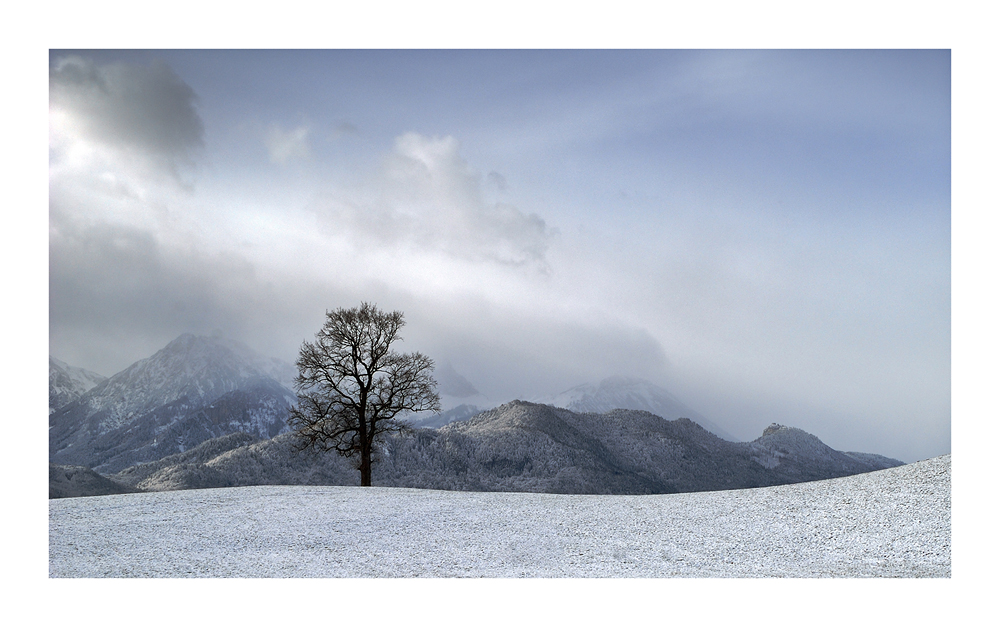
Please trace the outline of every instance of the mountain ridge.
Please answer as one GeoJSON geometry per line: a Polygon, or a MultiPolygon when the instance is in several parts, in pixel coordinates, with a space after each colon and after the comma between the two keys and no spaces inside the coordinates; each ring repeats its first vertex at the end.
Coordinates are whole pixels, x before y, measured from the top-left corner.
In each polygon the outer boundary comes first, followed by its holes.
{"type": "MultiPolygon", "coordinates": [[[[389,436],[376,451],[375,485],[461,490],[628,494],[666,493],[755,487],[836,477],[899,465],[903,462],[874,454],[836,451],[802,430],[771,423],[753,442],[737,442],[721,438],[716,427],[663,389],[636,377],[612,377],[595,384],[580,385],[550,399],[569,407],[517,400],[486,410],[467,403],[430,417],[408,416],[413,437],[389,436]]],[[[50,464],[88,467],[131,489],[154,490],[282,483],[353,485],[358,475],[345,458],[296,451],[296,441],[286,424],[287,410],[298,399],[287,386],[293,366],[262,357],[243,345],[223,338],[183,334],[153,355],[98,383],[50,414],[50,464]]],[[[97,480],[74,471],[79,478],[96,485],[97,480]]],[[[69,367],[50,358],[50,365],[69,367]]]]}
{"type": "MultiPolygon", "coordinates": [[[[810,434],[788,427],[768,433],[749,443],[732,443],[717,437],[690,419],[666,420],[649,412],[619,409],[601,414],[579,414],[566,409],[514,400],[466,420],[435,429],[414,429],[409,436],[390,436],[378,451],[373,473],[373,485],[382,486],[475,491],[511,491],[592,494],[649,494],[760,487],[844,476],[896,466],[903,462],[873,455],[860,459],[831,449],[810,434]]],[[[240,442],[235,434],[201,444],[206,454],[185,453],[170,459],[129,468],[111,477],[118,483],[142,490],[163,490],[272,484],[357,485],[358,474],[349,461],[332,453],[296,452],[296,437],[286,432],[271,439],[240,442]]]]}
{"type": "Polygon", "coordinates": [[[49,360],[49,414],[77,399],[91,389],[105,381],[107,377],[88,370],[70,365],[50,355],[49,360]]]}
{"type": "Polygon", "coordinates": [[[684,417],[690,419],[723,439],[736,442],[736,438],[708,419],[682,402],[675,396],[665,389],[639,377],[618,375],[605,378],[597,383],[585,383],[566,390],[556,395],[537,399],[533,402],[560,407],[583,413],[599,413],[617,409],[626,409],[647,411],[668,420],[684,417]]]}
{"type": "Polygon", "coordinates": [[[274,377],[286,378],[290,366],[260,356],[241,344],[220,338],[183,334],[150,357],[138,361],[97,385],[50,415],[50,463],[80,465],[106,472],[114,472],[139,462],[159,458],[195,445],[201,441],[239,430],[255,432],[267,438],[286,429],[287,407],[296,401],[295,394],[274,377]]]}

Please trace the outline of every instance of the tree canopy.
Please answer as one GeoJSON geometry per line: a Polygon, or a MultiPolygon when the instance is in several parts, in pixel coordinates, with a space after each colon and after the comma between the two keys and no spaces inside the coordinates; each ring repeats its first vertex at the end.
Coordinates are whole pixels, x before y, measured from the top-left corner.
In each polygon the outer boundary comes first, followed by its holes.
{"type": "Polygon", "coordinates": [[[299,373],[294,382],[298,397],[298,404],[290,410],[288,424],[302,439],[303,448],[313,446],[325,451],[333,450],[350,459],[356,459],[362,486],[371,486],[372,453],[386,433],[405,431],[408,426],[397,419],[408,414],[423,411],[441,411],[440,400],[432,374],[434,362],[420,352],[403,354],[392,350],[391,345],[400,339],[399,330],[405,324],[402,311],[384,312],[368,302],[359,307],[327,311],[325,323],[313,342],[304,342],[296,363],[299,373]]]}

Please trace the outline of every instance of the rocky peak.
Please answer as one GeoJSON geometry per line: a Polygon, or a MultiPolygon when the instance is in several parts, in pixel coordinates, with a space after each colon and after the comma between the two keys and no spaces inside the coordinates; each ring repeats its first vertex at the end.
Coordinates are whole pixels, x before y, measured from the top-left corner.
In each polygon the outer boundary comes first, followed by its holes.
{"type": "Polygon", "coordinates": [[[784,426],[777,423],[771,423],[763,432],[762,437],[767,436],[788,428],[784,426]]]}

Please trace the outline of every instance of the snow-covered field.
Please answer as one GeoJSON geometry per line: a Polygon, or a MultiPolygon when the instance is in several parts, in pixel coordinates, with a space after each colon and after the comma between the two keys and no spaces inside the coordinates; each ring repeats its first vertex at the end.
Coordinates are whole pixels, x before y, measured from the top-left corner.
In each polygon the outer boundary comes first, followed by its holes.
{"type": "Polygon", "coordinates": [[[59,499],[50,501],[49,577],[951,577],[951,522],[950,455],[904,466],[845,478],[760,489],[647,496],[609,496],[452,492],[394,488],[267,486],[59,499]]]}

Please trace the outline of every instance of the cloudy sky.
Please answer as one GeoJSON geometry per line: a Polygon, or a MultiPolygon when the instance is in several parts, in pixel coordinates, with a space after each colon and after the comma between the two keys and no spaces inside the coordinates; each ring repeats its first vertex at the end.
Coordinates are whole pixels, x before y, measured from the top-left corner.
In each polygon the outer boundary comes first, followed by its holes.
{"type": "Polygon", "coordinates": [[[616,374],[638,375],[666,388],[728,432],[752,440],[772,421],[803,428],[837,449],[871,451],[910,461],[950,452],[951,58],[945,51],[115,51],[51,51],[49,63],[49,351],[54,357],[108,376],[155,352],[179,334],[221,332],[266,354],[294,362],[299,346],[321,327],[326,310],[369,302],[406,313],[403,350],[421,350],[494,402],[537,398],[616,374]]]}

